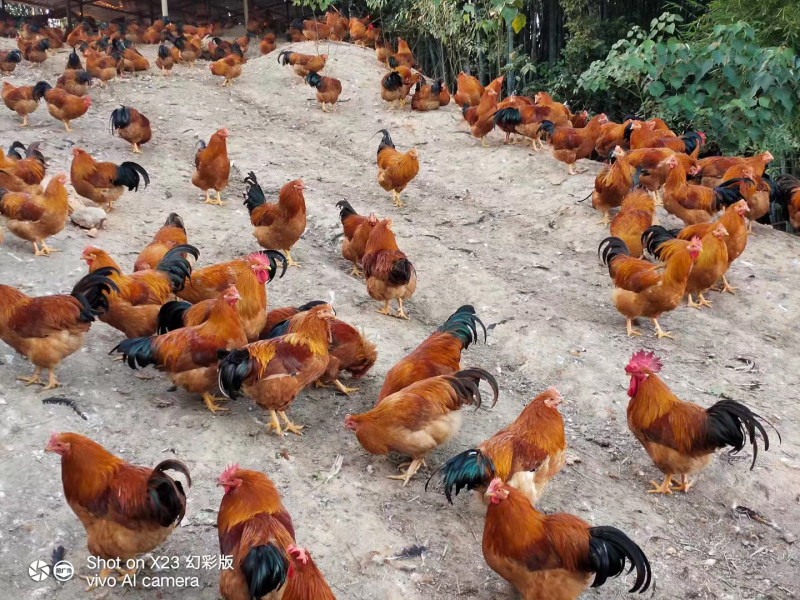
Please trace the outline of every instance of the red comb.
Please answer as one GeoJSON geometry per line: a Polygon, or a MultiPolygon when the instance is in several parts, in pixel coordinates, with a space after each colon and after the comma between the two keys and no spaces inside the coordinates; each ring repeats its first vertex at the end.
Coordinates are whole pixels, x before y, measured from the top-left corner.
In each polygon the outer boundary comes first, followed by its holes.
{"type": "Polygon", "coordinates": [[[221,480],[225,480],[233,477],[235,473],[239,468],[239,463],[232,463],[226,467],[222,473],[220,477],[221,480]]]}
{"type": "Polygon", "coordinates": [[[255,252],[248,255],[247,259],[252,262],[255,261],[268,266],[269,264],[269,260],[266,255],[260,252],[255,252]]]}
{"type": "Polygon", "coordinates": [[[658,373],[662,368],[662,364],[660,358],[656,357],[654,352],[648,352],[641,350],[634,353],[625,371],[631,372],[645,370],[654,373],[658,373]]]}

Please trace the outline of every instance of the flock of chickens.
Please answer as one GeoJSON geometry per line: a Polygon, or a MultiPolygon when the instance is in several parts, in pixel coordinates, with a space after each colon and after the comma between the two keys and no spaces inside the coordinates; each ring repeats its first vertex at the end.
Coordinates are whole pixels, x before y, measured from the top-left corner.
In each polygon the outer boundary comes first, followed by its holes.
{"type": "MultiPolygon", "coordinates": [[[[276,203],[270,203],[252,171],[246,178],[245,204],[261,251],[223,263],[195,268],[200,251],[189,243],[181,216],[173,213],[138,256],[132,273],[126,274],[105,250],[87,245],[81,256],[89,270],[68,295],[29,297],[9,285],[0,285],[0,338],[36,366],[26,384],[41,384],[41,370],[48,370],[47,390],[59,385],[53,369],[78,349],[97,318],[126,336],[113,350],[133,369],[154,365],[187,392],[200,395],[211,412],[224,411],[219,402],[242,394],[270,413],[268,431],[303,433],[285,412],[306,387],[333,385],[345,395],[355,391],[339,381],[345,371],[358,380],[375,365],[378,349],[356,328],[338,318],[326,301],[268,309],[267,285],[297,263],[289,253],[307,228],[304,184],[298,179],[282,186],[276,203]]],[[[596,180],[592,203],[609,223],[609,210],[620,208],[600,249],[615,284],[612,298],[634,336],[633,318],[651,317],[659,337],[667,336],[656,320],[689,296],[689,307],[709,305],[703,293],[724,276],[731,263],[743,253],[749,233],[744,219],[761,217],[777,194],[800,208],[800,184],[786,178],[773,182],[764,171],[773,156],[697,158],[705,137],[698,131],[676,137],[660,119],[611,122],[603,115],[574,114],[543,91],[533,99],[514,95],[500,102],[502,77],[485,87],[463,72],[453,97],[475,137],[483,143],[493,128],[531,139],[534,150],[545,140],[573,174],[575,161],[597,154],[610,160],[596,180]],[[656,224],[656,205],[683,220],[686,228],[670,232],[656,224]],[[647,250],[660,264],[638,258],[647,250]]],[[[487,563],[529,600],[574,599],[590,585],[598,587],[611,577],[636,570],[631,592],[645,592],[651,585],[651,567],[641,547],[615,527],[594,527],[567,513],[544,515],[534,508],[545,488],[565,464],[566,443],[558,390],[551,388],[536,397],[508,427],[440,467],[443,491],[449,501],[463,489],[473,490],[487,507],[482,550],[487,563]]],[[[347,415],[344,424],[369,454],[402,453],[412,459],[397,478],[406,486],[431,452],[459,432],[464,405],[481,406],[480,382],[488,383],[497,402],[499,385],[486,369],[462,367],[462,352],[487,332],[472,306],[465,305],[387,373],[375,407],[363,414],[347,415]]],[[[179,460],[167,460],[150,469],[131,465],[79,433],[52,434],[45,450],[60,454],[65,498],[86,529],[91,554],[124,563],[158,547],[181,521],[186,510],[186,489],[166,471],[180,472],[191,487],[189,469],[179,460]]],[[[92,107],[87,92],[93,77],[104,83],[125,72],[149,69],[149,63],[129,43],[160,43],[156,65],[166,74],[176,63],[211,58],[211,70],[228,84],[241,74],[248,43],[264,25],[248,23],[248,35],[232,43],[214,37],[205,50],[200,41],[222,33],[218,23],[195,27],[162,19],[147,28],[114,24],[96,34],[83,22],[65,38],[74,49],[54,89],[46,82],[15,88],[4,82],[2,100],[24,120],[44,98],[51,115],[68,126],[92,107]],[[82,47],[85,69],[75,47],[82,47]]],[[[293,522],[268,476],[231,464],[217,479],[224,491],[218,518],[220,553],[233,556],[233,568],[220,571],[220,594],[227,599],[331,600],[335,597],[307,551],[296,544],[293,522]]],[[[769,439],[760,417],[738,402],[724,399],[707,410],[676,398],[658,376],[662,364],[653,353],[635,352],[625,370],[630,377],[628,426],[665,478],[650,493],[689,492],[688,475],[708,466],[716,449],[752,446],[754,466],[760,437],[768,450],[769,439]]],[[[10,232],[31,244],[37,257],[54,251],[45,240],[63,229],[69,210],[65,174],[57,175],[42,189],[47,162],[37,146],[14,143],[0,158],[0,209],[10,232]]],[[[388,316],[392,299],[398,300],[397,317],[407,319],[403,304],[416,290],[416,269],[397,245],[389,220],[358,214],[348,201],[338,202],[344,235],[341,253],[388,316]]],[[[378,60],[389,68],[381,83],[382,99],[403,106],[412,90],[411,109],[428,112],[451,102],[445,83],[426,84],[404,40],[395,52],[368,19],[347,19],[331,10],[324,21],[293,23],[289,38],[351,40],[375,47],[378,60]]],[[[138,164],[98,162],[76,147],[69,177],[77,194],[110,209],[124,192],[149,183],[148,173],[138,164]]],[[[206,203],[219,204],[229,181],[228,129],[221,129],[197,150],[192,183],[206,194],[206,203]]],[[[378,182],[401,207],[400,195],[420,170],[417,150],[397,151],[388,130],[383,130],[377,153],[378,182]]],[[[342,82],[320,74],[328,57],[283,51],[278,59],[314,87],[323,110],[337,102],[342,82]]],[[[21,58],[41,63],[58,32],[25,24],[19,31],[20,50],[0,55],[0,69],[10,73],[21,58]]],[[[110,125],[138,153],[152,138],[148,118],[125,105],[111,114],[110,125]]],[[[276,50],[276,35],[267,32],[259,45],[263,55],[276,50]]]]}

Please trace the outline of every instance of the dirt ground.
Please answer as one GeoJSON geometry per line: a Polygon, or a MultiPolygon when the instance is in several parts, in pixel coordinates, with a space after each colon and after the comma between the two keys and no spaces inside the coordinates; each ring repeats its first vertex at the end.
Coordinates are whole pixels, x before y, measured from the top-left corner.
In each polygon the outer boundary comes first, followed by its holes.
{"type": "MultiPolygon", "coordinates": [[[[489,149],[467,135],[456,106],[430,113],[384,110],[378,87],[382,71],[372,52],[341,44],[325,45],[330,58],[325,74],[341,78],[344,89],[336,114],[323,114],[315,104],[313,91],[272,56],[251,59],[232,88],[221,88],[204,63],[193,71],[178,65],[173,78],[163,78],[154,70],[92,91],[93,106],[68,134],[43,106],[29,118],[32,128],[19,129],[17,116],[0,106],[1,143],[42,141],[50,175],[68,171],[74,145],[108,161],[136,160],[148,170],[153,182],[145,191],[124,194],[96,240],[71,224],[48,242],[62,252],[34,260],[30,246],[8,234],[0,247],[1,280],[33,295],[67,292],[87,268],[79,259],[84,244],[107,249],[126,271],[171,210],[183,216],[190,241],[200,248],[199,267],[258,250],[242,200],[244,174],[253,169],[271,199],[285,182],[300,177],[306,182],[308,227],[292,256],[304,264],[268,286],[270,308],[334,297],[339,317],[363,328],[379,347],[378,362],[349,398],[324,388],[307,391],[293,404],[290,416],[307,427],[304,437],[279,438],[265,433],[265,415],[247,399],[230,402],[231,413],[212,417],[198,397],[169,389],[169,380],[153,369],[136,372],[106,356],[121,334],[100,322],[93,326],[84,348],[59,366],[60,393],[76,400],[88,421],[64,407],[41,405],[48,393],[15,381],[33,368],[7,346],[0,347],[0,588],[8,598],[85,599],[82,582],[31,581],[27,566],[62,544],[79,574],[89,574],[85,531],[63,499],[58,457],[42,452],[51,431],[77,431],[133,463],[151,466],[171,456],[187,462],[193,476],[186,519],[156,554],[168,557],[217,554],[216,512],[222,495],[214,480],[229,462],[266,472],[275,481],[295,522],[298,543],[309,549],[339,599],[518,599],[516,592],[487,567],[481,555],[482,512],[468,494],[449,506],[441,493],[424,490],[424,469],[407,488],[388,480],[402,457],[371,457],[343,427],[344,415],[372,408],[387,370],[463,304],[472,303],[489,329],[489,340],[465,351],[462,364],[486,367],[497,376],[502,394],[494,410],[467,410],[460,433],[428,458],[430,469],[487,438],[514,419],[529,400],[552,384],[562,390],[570,460],[539,503],[542,511],[568,511],[595,525],[617,525],[644,548],[653,565],[657,598],[792,599],[800,595],[800,460],[799,407],[800,239],[761,226],[729,274],[737,296],[712,294],[713,308],[702,312],[682,307],[660,321],[677,339],[657,341],[644,321],[645,337],[627,339],[624,320],[609,301],[610,280],[595,251],[605,233],[586,197],[601,166],[583,160],[575,178],[548,154],[502,144],[499,132],[489,135],[489,149]],[[648,495],[649,480],[661,476],[626,427],[626,365],[633,351],[650,348],[664,359],[663,377],[679,397],[709,406],[721,396],[740,400],[774,424],[784,436],[749,469],[751,454],[718,457],[689,493],[667,497],[648,495]],[[399,244],[418,270],[419,287],[408,305],[410,322],[383,317],[340,253],[339,200],[349,200],[358,212],[392,218],[399,244]],[[229,151],[234,166],[224,208],[201,204],[203,194],[190,184],[196,142],[224,126],[230,128],[229,151]],[[399,149],[419,148],[421,169],[403,196],[409,206],[397,210],[376,181],[375,154],[379,128],[388,128],[399,149]],[[155,135],[142,156],[132,157],[127,143],[109,134],[108,116],[122,102],[150,117],[155,135]],[[384,560],[415,544],[426,546],[424,559],[384,560]],[[734,512],[734,505],[749,507],[772,521],[773,527],[734,512]],[[344,457],[340,473],[327,480],[338,455],[344,457]]],[[[218,571],[190,569],[184,565],[163,575],[198,576],[199,587],[98,589],[89,597],[217,599],[218,571]]],[[[8,80],[17,85],[54,80],[66,63],[67,51],[60,51],[39,68],[23,62],[8,80]]],[[[623,597],[631,579],[612,581],[585,596],[623,597]]],[[[154,62],[156,47],[143,47],[143,53],[154,62]]],[[[314,52],[311,43],[294,45],[299,51],[314,52]]]]}

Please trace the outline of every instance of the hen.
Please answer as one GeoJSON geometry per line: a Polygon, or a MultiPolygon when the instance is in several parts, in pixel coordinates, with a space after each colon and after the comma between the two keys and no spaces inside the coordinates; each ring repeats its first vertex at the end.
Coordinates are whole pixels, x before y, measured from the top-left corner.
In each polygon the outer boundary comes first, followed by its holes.
{"type": "Polygon", "coordinates": [[[396,317],[409,320],[403,309],[403,300],[409,299],[415,291],[417,282],[416,270],[403,252],[397,246],[394,234],[391,229],[391,220],[385,219],[376,225],[370,235],[362,261],[368,294],[375,300],[384,301],[384,308],[378,311],[381,314],[390,315],[390,299],[397,299],[399,308],[396,317]]]}
{"type": "MultiPolygon", "coordinates": [[[[217,524],[220,554],[233,557],[233,568],[220,571],[219,594],[226,600],[248,600],[255,599],[272,600],[277,597],[270,592],[281,589],[289,575],[290,565],[287,555],[294,542],[294,530],[292,520],[282,503],[280,496],[272,481],[263,473],[239,468],[239,464],[233,464],[225,468],[216,484],[225,489],[218,513],[217,524]]],[[[282,589],[278,594],[285,594],[282,589]]]]}
{"type": "Polygon", "coordinates": [[[643,250],[641,238],[645,231],[653,225],[656,212],[655,201],[646,190],[634,189],[625,196],[619,212],[612,220],[610,224],[610,235],[622,239],[629,251],[630,255],[636,258],[641,257],[643,250]]]}
{"type": "Polygon", "coordinates": [[[149,119],[135,109],[123,106],[111,112],[110,122],[112,134],[116,131],[120,137],[132,145],[132,152],[137,153],[141,153],[139,146],[147,143],[151,140],[152,134],[149,119]]]}
{"type": "Polygon", "coordinates": [[[248,187],[244,195],[245,199],[244,203],[250,215],[250,221],[254,228],[253,235],[261,246],[268,250],[282,250],[285,254],[289,266],[301,267],[301,264],[292,259],[289,251],[304,233],[306,226],[306,207],[303,193],[304,183],[299,179],[287,183],[280,190],[277,204],[268,204],[255,175],[251,170],[245,180],[248,187]]]}
{"type": "Polygon", "coordinates": [[[353,264],[351,275],[358,277],[362,276],[359,267],[365,252],[367,243],[374,227],[379,223],[373,212],[367,217],[357,214],[348,201],[341,201],[335,205],[340,208],[340,219],[343,225],[344,235],[342,246],[342,256],[353,264]]]}
{"type": "Polygon", "coordinates": [[[548,134],[552,148],[553,157],[568,165],[569,174],[576,175],[575,162],[580,159],[589,157],[594,149],[599,136],[601,126],[609,121],[604,113],[592,118],[583,129],[575,129],[571,127],[557,127],[549,120],[542,121],[539,128],[548,134]]]}
{"type": "Polygon", "coordinates": [[[441,468],[444,492],[451,505],[453,487],[457,496],[462,488],[477,491],[481,496],[493,479],[498,478],[524,495],[532,505],[536,504],[548,482],[563,468],[566,460],[566,444],[563,419],[557,407],[564,400],[556,388],[551,387],[531,401],[513,423],[473,449],[468,450],[452,458],[441,468]]]}
{"type": "Polygon", "coordinates": [[[723,400],[706,409],[696,404],[679,400],[657,376],[663,366],[653,352],[638,351],[624,369],[631,379],[628,391],[629,401],[627,415],[629,429],[640,442],[657,468],[665,474],[665,479],[660,485],[653,480],[650,493],[671,494],[673,490],[687,492],[692,485],[687,476],[708,466],[716,450],[731,446],[731,453],[739,453],[749,440],[753,448],[752,471],[758,454],[757,433],[762,437],[765,451],[769,449],[769,439],[760,417],[744,405],[733,400],[723,400]],[[672,476],[681,475],[681,485],[672,488],[672,476]]]}
{"type": "MultiPolygon", "coordinates": [[[[16,236],[32,244],[35,256],[47,256],[52,252],[60,251],[46,245],[45,239],[60,232],[64,227],[69,210],[68,194],[65,187],[66,175],[60,174],[51,179],[43,195],[33,195],[23,192],[11,192],[0,188],[0,213],[6,219],[5,226],[16,236]]],[[[0,242],[3,238],[3,229],[0,227],[0,242]]]]}
{"type": "Polygon", "coordinates": [[[630,167],[625,151],[618,145],[609,156],[615,160],[611,166],[604,166],[595,179],[595,190],[591,196],[593,208],[603,211],[603,219],[597,223],[604,226],[610,223],[609,213],[610,209],[620,206],[631,188],[632,183],[630,167]]]}
{"type": "Polygon", "coordinates": [[[666,165],[670,170],[666,182],[663,197],[663,203],[665,210],[683,221],[688,225],[707,222],[723,207],[742,199],[739,190],[729,186],[741,182],[743,178],[736,178],[725,181],[713,190],[702,186],[687,183],[686,171],[680,161],[673,155],[666,159],[666,165]]]}
{"type": "Polygon", "coordinates": [[[211,306],[206,320],[199,325],[182,328],[154,337],[142,337],[124,340],[110,352],[119,352],[133,370],[151,365],[167,372],[173,384],[181,387],[191,393],[201,394],[208,410],[213,414],[223,409],[215,403],[221,399],[213,397],[210,393],[216,387],[219,362],[217,351],[242,347],[248,342],[240,319],[235,307],[241,296],[235,286],[230,286],[211,306]]]}
{"type": "Polygon", "coordinates": [[[229,132],[227,128],[223,128],[214,133],[207,144],[202,140],[198,143],[199,147],[195,157],[195,170],[192,176],[192,184],[206,192],[205,203],[223,205],[219,193],[227,187],[230,171],[230,162],[228,157],[226,140],[229,132]],[[217,200],[211,200],[208,193],[213,188],[217,193],[217,200]]]}
{"type": "Polygon", "coordinates": [[[465,305],[456,310],[444,323],[407,356],[402,359],[388,371],[378,397],[378,403],[390,395],[405,388],[418,381],[437,376],[453,374],[460,369],[462,351],[478,341],[479,337],[476,325],[481,325],[486,340],[486,330],[472,305],[465,305]]]}
{"type": "Polygon", "coordinates": [[[118,289],[108,293],[109,310],[100,317],[102,321],[122,332],[129,338],[153,335],[157,329],[157,319],[160,308],[175,293],[183,288],[185,280],[190,276],[192,270],[191,265],[183,255],[188,254],[198,258],[200,252],[192,245],[178,245],[167,252],[154,270],[143,270],[127,275],[122,274],[117,264],[104,250],[90,246],[85,247],[80,258],[88,264],[90,274],[104,267],[113,267],[115,271],[109,277],[116,285],[118,289]]]}
{"type": "MultiPolygon", "coordinates": [[[[188,468],[180,461],[173,459],[164,460],[152,469],[133,465],[111,454],[99,444],[78,433],[52,433],[45,449],[61,456],[61,478],[66,501],[83,525],[87,534],[87,547],[91,555],[109,561],[120,561],[122,565],[154,550],[165,541],[182,520],[186,510],[186,495],[180,482],[172,479],[165,471],[175,471],[184,474],[188,487],[192,484],[188,468]]],[[[102,581],[110,574],[111,568],[103,568],[98,578],[90,577],[89,581],[102,581]]],[[[122,576],[136,574],[137,568],[126,571],[118,566],[117,570],[122,576]]]]}
{"type": "Polygon", "coordinates": [[[33,87],[33,99],[37,101],[44,97],[49,113],[56,119],[64,123],[67,132],[71,132],[69,125],[70,121],[74,120],[84,115],[91,106],[91,98],[88,96],[80,97],[72,94],[63,89],[58,88],[54,89],[46,81],[40,81],[33,87]]]}
{"type": "Polygon", "coordinates": [[[241,49],[236,44],[235,52],[229,55],[210,63],[209,67],[212,74],[224,78],[224,80],[220,85],[220,87],[232,85],[234,79],[242,75],[242,66],[244,59],[241,49]]]}
{"type": "Polygon", "coordinates": [[[309,309],[293,321],[287,334],[276,338],[254,342],[228,353],[220,352],[219,385],[225,397],[236,398],[242,391],[260,406],[270,412],[271,422],[266,430],[275,429],[279,436],[283,435],[278,415],[282,417],[285,430],[300,435],[302,427],[291,422],[285,412],[301,391],[321,377],[328,366],[328,348],[331,338],[330,323],[335,317],[331,307],[325,304],[309,309]]]}
{"type": "Polygon", "coordinates": [[[699,238],[695,238],[690,241],[678,240],[667,241],[659,246],[659,254],[666,267],[662,268],[642,259],[631,257],[627,247],[621,239],[609,236],[600,243],[599,251],[614,283],[611,299],[618,311],[626,317],[627,333],[629,337],[642,334],[632,328],[633,319],[642,316],[649,317],[655,329],[655,335],[659,338],[673,336],[662,330],[657,320],[662,314],[678,307],[683,297],[689,275],[702,249],[702,244],[699,238]]]}
{"type": "Polygon", "coordinates": [[[575,516],[564,513],[543,514],[537,511],[523,494],[497,477],[490,483],[486,496],[490,502],[486,517],[482,543],[483,555],[490,568],[514,586],[525,600],[575,600],[591,583],[592,587],[602,586],[608,578],[624,574],[627,560],[631,563],[630,571],[636,568],[636,578],[630,591],[642,593],[649,589],[652,575],[648,559],[639,546],[620,530],[609,526],[593,527],[575,516]]]}
{"type": "Polygon", "coordinates": [[[48,369],[49,378],[45,389],[51,389],[59,385],[54,372],[55,367],[65,358],[83,347],[84,338],[96,316],[108,310],[109,305],[106,294],[118,288],[109,277],[114,269],[106,268],[84,276],[74,287],[70,295],[54,295],[31,298],[12,287],[0,284],[0,339],[31,361],[36,368],[32,377],[18,377],[27,384],[43,384],[39,378],[42,369],[48,369]]]}
{"type": "Polygon", "coordinates": [[[158,264],[167,252],[174,247],[187,243],[187,236],[182,218],[177,213],[170,213],[164,225],[159,230],[154,237],[152,242],[146,246],[138,256],[134,266],[134,272],[149,269],[155,269],[158,264]]]}
{"type": "Polygon", "coordinates": [[[0,95],[8,108],[24,118],[20,126],[23,127],[28,126],[27,117],[31,113],[35,112],[39,105],[38,100],[33,98],[33,86],[25,86],[15,87],[6,81],[3,81],[2,88],[0,95]]]}
{"type": "Polygon", "coordinates": [[[388,131],[383,129],[378,132],[383,134],[377,153],[378,177],[378,183],[384,190],[392,192],[396,207],[406,206],[400,199],[400,194],[419,172],[418,152],[415,147],[404,153],[397,151],[388,131]]]}
{"type": "Polygon", "coordinates": [[[476,106],[479,104],[484,92],[484,88],[480,83],[478,79],[465,72],[461,72],[457,77],[457,87],[454,96],[455,103],[459,106],[466,104],[470,106],[476,106]]]}
{"type": "Polygon", "coordinates": [[[498,397],[497,382],[491,374],[480,368],[470,368],[448,375],[444,375],[419,381],[387,397],[366,413],[345,416],[345,427],[354,432],[361,446],[369,453],[379,455],[396,452],[410,456],[413,460],[400,467],[409,466],[405,473],[388,478],[404,481],[404,488],[423,463],[425,458],[433,449],[451,439],[460,428],[462,418],[460,409],[463,405],[475,403],[477,408],[481,406],[480,380],[486,380],[494,391],[493,407],[498,397]]]}
{"type": "Polygon", "coordinates": [[[162,75],[166,77],[167,73],[173,74],[172,70],[175,63],[176,62],[170,50],[163,42],[159,47],[156,62],[156,66],[161,69],[162,75]]]}
{"type": "Polygon", "coordinates": [[[411,105],[412,110],[424,112],[434,110],[438,110],[440,106],[440,94],[442,90],[442,83],[438,82],[431,85],[424,84],[424,81],[417,82],[414,95],[412,96],[411,105]]]}

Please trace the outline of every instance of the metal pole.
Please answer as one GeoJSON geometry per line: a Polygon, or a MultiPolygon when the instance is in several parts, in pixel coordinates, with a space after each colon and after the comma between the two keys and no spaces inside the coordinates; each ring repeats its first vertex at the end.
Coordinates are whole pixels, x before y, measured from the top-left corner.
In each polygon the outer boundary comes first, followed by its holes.
{"type": "MultiPolygon", "coordinates": [[[[66,10],[67,28],[68,32],[71,32],[72,26],[71,22],[72,22],[71,4],[70,0],[66,0],[66,10]]],[[[3,0],[3,8],[5,13],[5,1],[3,0]]]]}
{"type": "Polygon", "coordinates": [[[245,27],[246,29],[249,19],[249,8],[248,4],[249,4],[248,0],[243,0],[243,9],[244,11],[243,15],[245,27]]]}
{"type": "Polygon", "coordinates": [[[85,19],[84,18],[84,2],[80,1],[79,3],[80,15],[81,20],[85,19]]]}
{"type": "Polygon", "coordinates": [[[169,16],[168,1],[169,0],[161,0],[162,16],[169,16]]]}
{"type": "Polygon", "coordinates": [[[149,4],[150,12],[150,16],[151,26],[155,21],[155,11],[154,4],[153,0],[150,0],[149,4]]]}

